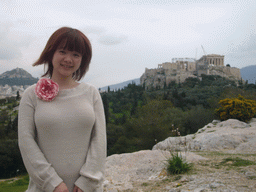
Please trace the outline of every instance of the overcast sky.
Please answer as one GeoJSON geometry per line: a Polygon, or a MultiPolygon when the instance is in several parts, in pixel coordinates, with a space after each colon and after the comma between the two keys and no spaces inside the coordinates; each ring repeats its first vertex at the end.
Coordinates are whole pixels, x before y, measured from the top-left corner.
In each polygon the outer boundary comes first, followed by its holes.
{"type": "Polygon", "coordinates": [[[169,62],[174,58],[190,57],[199,59],[204,54],[201,45],[207,54],[216,54],[225,55],[225,63],[238,68],[256,64],[256,0],[251,0],[0,0],[0,73],[19,67],[24,69],[36,77],[40,77],[44,71],[43,66],[32,67],[32,63],[39,57],[48,39],[54,31],[63,26],[67,26],[81,30],[92,41],[93,55],[89,71],[82,81],[91,83],[97,87],[101,87],[137,78],[143,74],[146,68],[157,68],[158,64],[169,62]]]}

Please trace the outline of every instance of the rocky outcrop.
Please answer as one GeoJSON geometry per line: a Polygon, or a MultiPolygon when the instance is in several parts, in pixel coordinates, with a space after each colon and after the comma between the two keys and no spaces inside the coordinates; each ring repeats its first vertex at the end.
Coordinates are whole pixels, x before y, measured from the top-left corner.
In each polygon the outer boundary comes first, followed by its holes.
{"type": "MultiPolygon", "coordinates": [[[[144,182],[163,179],[166,176],[165,165],[167,158],[171,156],[169,151],[153,150],[145,150],[141,151],[132,153],[120,154],[116,154],[108,157],[106,164],[106,172],[104,184],[105,186],[105,190],[114,192],[133,189],[133,182],[144,182]]],[[[181,155],[189,162],[193,162],[207,159],[201,156],[191,153],[182,153],[181,155]]]]}
{"type": "MultiPolygon", "coordinates": [[[[221,163],[219,159],[214,155],[214,162],[191,151],[217,151],[233,155],[238,154],[256,153],[256,119],[252,119],[248,124],[234,119],[230,119],[222,122],[216,120],[200,129],[194,134],[181,137],[170,137],[154,146],[152,150],[147,150],[123,154],[117,154],[107,157],[105,178],[104,183],[104,192],[132,191],[138,191],[142,192],[151,191],[183,192],[190,191],[231,191],[235,192],[242,191],[256,191],[256,185],[252,179],[256,177],[255,167],[248,167],[243,169],[243,172],[239,171],[215,169],[209,167],[210,171],[198,172],[194,174],[182,175],[178,182],[163,182],[169,180],[166,171],[166,160],[171,156],[170,151],[183,151],[178,153],[189,163],[197,164],[197,166],[204,165],[202,170],[206,170],[206,164],[212,165],[221,163]],[[159,186],[159,182],[163,186],[156,188],[145,189],[147,185],[159,186]]],[[[222,155],[220,158],[223,159],[222,155]]]]}
{"type": "Polygon", "coordinates": [[[241,76],[240,69],[235,67],[218,66],[209,66],[209,75],[219,75],[219,76],[227,78],[231,80],[237,81],[241,80],[241,76]]]}
{"type": "Polygon", "coordinates": [[[161,142],[157,143],[153,148],[154,151],[158,149],[163,150],[172,150],[205,151],[225,151],[237,153],[256,153],[256,119],[252,119],[249,123],[242,122],[235,119],[231,119],[221,122],[216,120],[210,123],[197,131],[197,133],[181,137],[170,137],[161,142]]]}

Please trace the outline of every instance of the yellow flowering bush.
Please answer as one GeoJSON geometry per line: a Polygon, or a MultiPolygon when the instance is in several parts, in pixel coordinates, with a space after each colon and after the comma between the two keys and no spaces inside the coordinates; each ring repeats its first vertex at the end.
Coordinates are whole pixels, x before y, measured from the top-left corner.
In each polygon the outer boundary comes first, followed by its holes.
{"type": "Polygon", "coordinates": [[[232,99],[227,98],[219,101],[220,107],[216,109],[215,108],[215,113],[220,120],[235,119],[246,122],[248,121],[255,116],[256,112],[256,101],[254,100],[245,99],[243,96],[240,95],[236,98],[230,98],[232,99]]]}

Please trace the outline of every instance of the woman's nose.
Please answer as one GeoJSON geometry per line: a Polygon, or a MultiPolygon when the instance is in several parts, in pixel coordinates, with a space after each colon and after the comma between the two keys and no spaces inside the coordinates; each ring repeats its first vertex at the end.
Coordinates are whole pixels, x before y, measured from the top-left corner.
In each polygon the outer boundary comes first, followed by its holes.
{"type": "Polygon", "coordinates": [[[72,62],[72,58],[71,54],[66,54],[64,60],[67,62],[72,62]]]}

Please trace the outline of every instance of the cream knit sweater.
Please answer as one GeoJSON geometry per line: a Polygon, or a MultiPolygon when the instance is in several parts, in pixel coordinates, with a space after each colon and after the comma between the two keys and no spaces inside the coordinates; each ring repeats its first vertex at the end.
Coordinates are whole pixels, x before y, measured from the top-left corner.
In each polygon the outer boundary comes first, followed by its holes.
{"type": "Polygon", "coordinates": [[[48,102],[38,99],[34,92],[35,84],[26,89],[22,97],[19,108],[18,125],[18,131],[19,145],[23,160],[30,177],[30,182],[27,192],[52,192],[62,181],[68,186],[69,192],[72,192],[74,185],[75,184],[85,192],[97,192],[102,191],[102,185],[106,155],[106,131],[104,111],[101,98],[99,92],[94,86],[85,83],[81,83],[76,87],[71,89],[61,90],[53,101],[48,102]]]}

